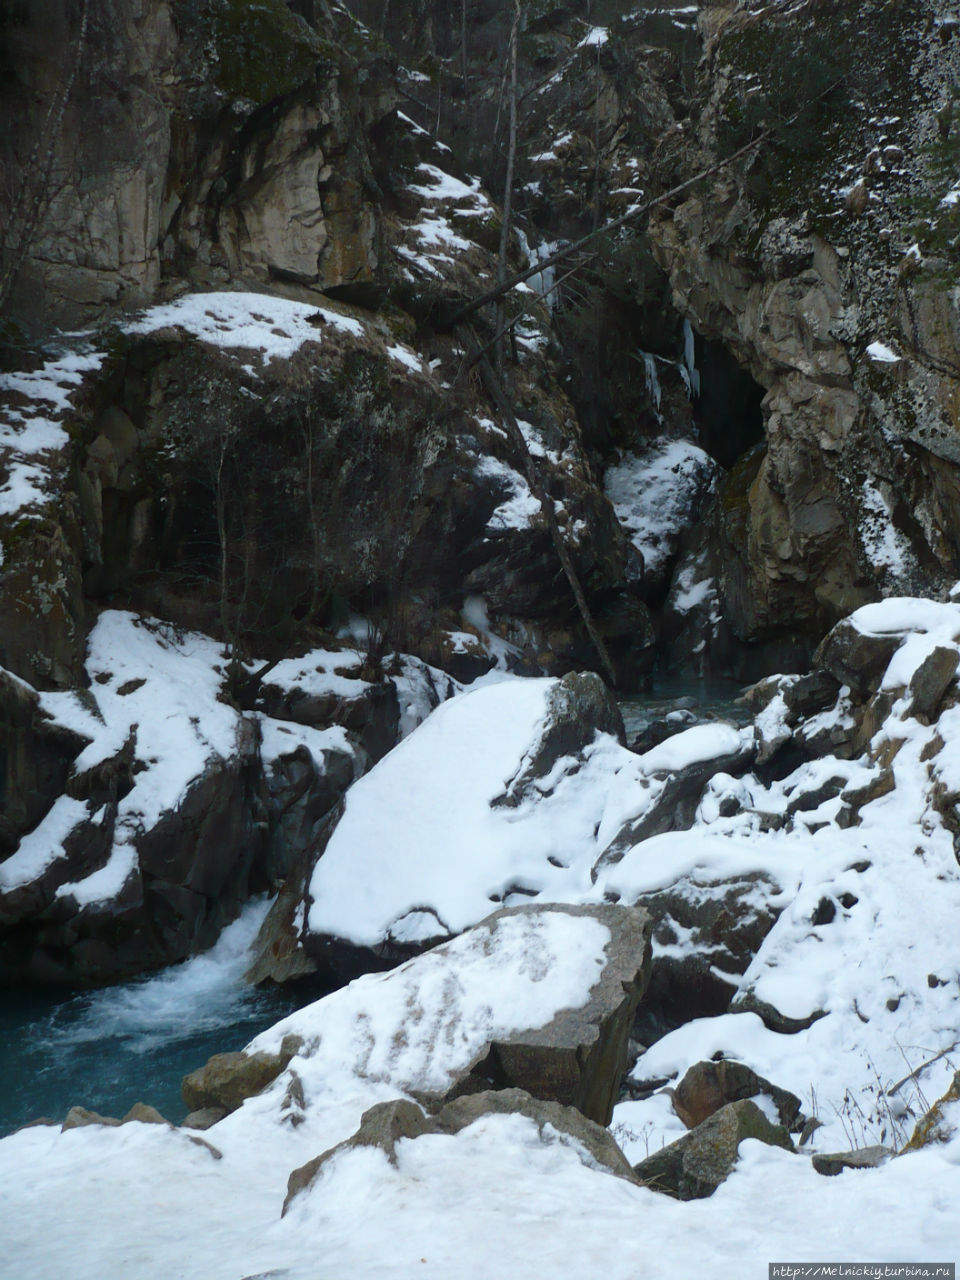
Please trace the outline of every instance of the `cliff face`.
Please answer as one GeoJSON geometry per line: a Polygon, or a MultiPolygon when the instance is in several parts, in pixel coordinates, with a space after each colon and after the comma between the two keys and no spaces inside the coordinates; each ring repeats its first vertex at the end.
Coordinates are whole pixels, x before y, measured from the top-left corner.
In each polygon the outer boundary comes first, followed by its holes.
{"type": "Polygon", "coordinates": [[[944,249],[949,208],[938,204],[953,184],[936,176],[935,153],[948,135],[958,48],[954,23],[930,5],[860,6],[815,3],[782,10],[777,6],[719,6],[708,12],[698,128],[684,137],[675,173],[682,178],[730,154],[761,127],[775,130],[763,144],[674,207],[656,214],[649,230],[658,260],[667,268],[676,301],[702,335],[722,342],[765,388],[763,447],[736,470],[720,498],[720,544],[731,563],[723,575],[723,612],[736,633],[745,639],[782,629],[789,618],[814,632],[860,602],[892,590],[921,594],[943,588],[958,572],[955,294],[944,249]],[[799,110],[793,123],[777,124],[799,110]]]}
{"type": "MultiPolygon", "coordinates": [[[[583,5],[525,4],[518,38],[513,223],[500,260],[510,113],[510,6],[471,5],[465,28],[448,6],[171,0],[53,3],[0,4],[3,57],[0,496],[0,662],[7,671],[4,842],[12,855],[64,797],[83,808],[57,827],[62,854],[10,906],[16,967],[67,981],[78,939],[99,940],[108,927],[94,900],[59,891],[112,865],[123,788],[153,760],[130,724],[110,743],[41,701],[78,692],[89,716],[106,721],[89,655],[101,619],[132,611],[221,645],[218,692],[248,728],[163,796],[158,815],[205,804],[231,814],[222,867],[193,895],[138,845],[120,903],[130,930],[153,930],[149,964],[182,955],[222,925],[211,884],[230,883],[228,916],[251,886],[283,877],[291,858],[276,851],[286,786],[260,765],[250,716],[350,730],[357,753],[333,785],[306,746],[310,814],[292,845],[314,842],[344,787],[404,730],[402,651],[431,666],[432,699],[495,665],[534,674],[610,665],[621,688],[639,688],[656,662],[753,678],[776,666],[801,669],[835,620],[882,594],[940,595],[960,573],[960,467],[955,266],[957,25],[942,6],[914,3],[583,5]],[[259,665],[321,653],[310,669],[330,676],[309,712],[253,675],[259,665]],[[586,247],[460,324],[450,318],[498,280],[595,231],[586,247]],[[25,727],[49,757],[38,801],[19,746],[25,727]],[[515,430],[480,374],[479,352],[490,354],[517,421],[515,430]],[[335,689],[339,663],[366,686],[402,681],[381,694],[335,689]]],[[[97,949],[81,980],[114,976],[97,949]]]]}

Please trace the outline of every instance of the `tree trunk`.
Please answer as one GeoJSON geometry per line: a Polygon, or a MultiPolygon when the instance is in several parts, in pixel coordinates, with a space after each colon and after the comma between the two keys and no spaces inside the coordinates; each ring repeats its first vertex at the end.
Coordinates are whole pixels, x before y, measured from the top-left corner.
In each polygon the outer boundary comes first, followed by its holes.
{"type": "MultiPolygon", "coordinates": [[[[512,217],[512,199],[517,137],[517,75],[518,43],[521,18],[521,0],[514,0],[514,13],[509,52],[508,141],[506,171],[502,209],[502,223],[499,250],[497,280],[500,285],[507,279],[507,259],[512,217]]],[[[503,344],[501,340],[495,348],[495,359],[498,367],[502,372],[503,362],[503,344]]],[[[497,330],[503,329],[503,308],[498,303],[497,330]]]]}
{"type": "Polygon", "coordinates": [[[524,438],[512,406],[494,369],[472,334],[462,331],[459,336],[469,354],[471,362],[476,364],[487,392],[500,414],[511,441],[522,459],[531,491],[540,504],[549,533],[588,634],[593,644],[611,686],[615,689],[617,682],[615,670],[605,643],[597,628],[571,556],[558,523],[553,502],[542,483],[537,466],[524,438]]]}

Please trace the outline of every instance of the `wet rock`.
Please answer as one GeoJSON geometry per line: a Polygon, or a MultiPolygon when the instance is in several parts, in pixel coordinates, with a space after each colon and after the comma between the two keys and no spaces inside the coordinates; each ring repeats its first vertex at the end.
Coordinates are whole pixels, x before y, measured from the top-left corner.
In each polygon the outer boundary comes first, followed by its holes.
{"type": "Polygon", "coordinates": [[[232,1113],[249,1097],[257,1095],[276,1079],[301,1048],[299,1037],[285,1037],[281,1050],[276,1054],[233,1052],[216,1055],[210,1058],[205,1066],[184,1077],[181,1086],[183,1100],[190,1113],[216,1107],[232,1113]]]}
{"type": "Polygon", "coordinates": [[[737,1160],[740,1143],[748,1137],[790,1151],[795,1150],[785,1127],[772,1125],[754,1102],[743,1100],[726,1104],[686,1135],[634,1166],[634,1172],[646,1186],[684,1200],[707,1198],[727,1178],[737,1160]]]}

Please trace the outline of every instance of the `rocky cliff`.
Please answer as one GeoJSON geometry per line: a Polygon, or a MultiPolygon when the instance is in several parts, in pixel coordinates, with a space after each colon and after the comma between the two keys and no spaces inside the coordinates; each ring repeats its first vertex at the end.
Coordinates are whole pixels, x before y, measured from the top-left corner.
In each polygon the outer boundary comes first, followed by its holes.
{"type": "Polygon", "coordinates": [[[749,677],[806,667],[819,640],[841,616],[887,594],[940,596],[960,572],[955,273],[957,25],[944,5],[882,4],[522,5],[513,110],[508,6],[414,4],[131,0],[2,4],[0,476],[0,661],[3,667],[3,906],[11,974],[90,982],[136,969],[138,942],[103,951],[120,902],[123,940],[149,934],[143,964],[161,964],[209,941],[252,888],[276,883],[317,844],[344,788],[455,686],[496,666],[534,675],[593,667],[627,690],[641,687],[655,664],[749,677]],[[125,670],[138,628],[203,659],[212,715],[233,716],[221,742],[187,727],[197,770],[168,778],[147,717],[120,687],[156,675],[125,670]],[[265,756],[259,742],[289,725],[348,733],[335,773],[317,741],[265,756]],[[463,305],[585,235],[580,251],[536,273],[465,323],[463,305]],[[209,857],[195,823],[212,810],[223,848],[209,857]],[[502,235],[512,114],[518,122],[507,234],[502,235]],[[157,782],[151,808],[138,807],[146,776],[157,782]]]}

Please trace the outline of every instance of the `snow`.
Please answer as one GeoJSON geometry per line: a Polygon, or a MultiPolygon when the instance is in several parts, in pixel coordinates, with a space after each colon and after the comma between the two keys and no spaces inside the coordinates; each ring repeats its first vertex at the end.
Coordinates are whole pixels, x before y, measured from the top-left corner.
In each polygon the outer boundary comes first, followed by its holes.
{"type": "Polygon", "coordinates": [[[125,324],[126,331],[135,335],[146,335],[167,327],[177,327],[224,351],[259,351],[265,360],[290,359],[306,342],[319,343],[323,341],[323,328],[315,323],[318,318],[335,330],[359,338],[365,329],[360,321],[326,308],[260,293],[219,291],[186,295],[169,304],[152,307],[135,320],[125,324]]]}
{"type": "MultiPolygon", "coordinates": [[[[490,804],[506,790],[542,729],[554,680],[513,679],[481,685],[447,702],[349,792],[343,816],[309,882],[308,930],[371,946],[405,928],[410,913],[429,907],[437,919],[430,925],[432,936],[456,933],[484,917],[494,906],[537,897],[556,902],[602,901],[607,888],[621,891],[630,874],[619,867],[604,870],[593,883],[594,866],[625,824],[647,813],[673,773],[696,763],[737,751],[749,732],[718,723],[683,731],[640,758],[600,733],[579,760],[563,756],[516,808],[490,804]]],[[[707,860],[724,869],[755,870],[759,860],[750,845],[733,861],[726,841],[707,860]]]]}
{"type": "Polygon", "coordinates": [[[359,677],[364,660],[360,649],[367,641],[358,641],[358,650],[341,650],[313,649],[302,657],[282,660],[266,674],[265,683],[285,691],[297,690],[310,697],[333,696],[351,698],[361,695],[371,685],[359,677]]]}
{"type": "MultiPolygon", "coordinates": [[[[537,1275],[597,1279],[723,1274],[755,1259],[860,1257],[900,1262],[955,1257],[960,1136],[856,1174],[823,1179],[806,1157],[747,1141],[732,1174],[711,1199],[683,1204],[599,1171],[576,1141],[517,1115],[485,1117],[459,1134],[398,1141],[394,1165],[376,1148],[343,1149],[280,1218],[288,1173],[349,1136],[372,1104],[425,1088],[442,1089],[498,1035],[582,1000],[610,936],[598,922],[548,913],[504,920],[501,949],[467,933],[387,974],[372,974],[279,1022],[251,1044],[270,1051],[291,1031],[305,1042],[277,1082],[204,1135],[223,1158],[164,1126],[25,1130],[0,1142],[0,1272],[36,1280],[132,1275],[233,1280],[242,1275],[387,1277],[514,1274],[517,1256],[537,1258],[537,1275]],[[293,1124],[286,1096],[295,1072],[305,1101],[293,1124]]],[[[823,1123],[806,1150],[825,1151],[878,1142],[899,1147],[960,1064],[956,922],[960,912],[960,876],[951,833],[932,799],[960,789],[960,707],[925,726],[898,702],[874,742],[901,743],[891,760],[895,789],[860,807],[860,826],[838,826],[839,796],[806,810],[794,804],[832,778],[841,790],[861,788],[880,772],[872,758],[811,760],[780,780],[715,776],[692,829],[648,838],[590,877],[605,844],[656,795],[659,774],[735,750],[745,735],[729,725],[698,725],[638,757],[601,734],[576,757],[563,757],[511,808],[494,805],[541,735],[554,681],[501,677],[446,702],[348,793],[346,812],[310,882],[310,926],[362,942],[384,936],[419,942],[462,928],[521,887],[548,901],[633,901],[666,887],[682,897],[753,876],[748,904],[771,909],[777,920],[742,974],[725,973],[736,992],[729,1012],[688,1022],[647,1047],[632,1072],[635,1082],[671,1079],[717,1054],[738,1059],[799,1098],[823,1123]],[[791,1035],[774,1032],[743,1001],[772,1002],[783,1015],[816,1020],[791,1035]],[[746,811],[724,818],[716,798],[736,788],[746,811]]],[[[69,694],[44,694],[45,706],[91,738],[90,758],[133,723],[159,748],[153,768],[177,777],[159,722],[193,689],[191,708],[209,742],[229,741],[230,724],[215,722],[216,654],[202,639],[152,631],[130,615],[106,615],[91,690],[102,715],[69,694]],[[147,654],[165,679],[119,694],[120,683],[147,654]]],[[[851,617],[862,632],[903,638],[884,676],[889,688],[903,683],[934,644],[960,645],[960,605],[900,597],[865,606],[851,617]]],[[[612,1128],[636,1161],[683,1132],[663,1091],[617,1107],[612,1128]]],[[[281,678],[347,679],[334,669],[345,656],[318,651],[281,678]]],[[[680,926],[656,955],[683,959],[699,944],[680,926]]],[[[272,759],[287,728],[296,741],[301,727],[264,725],[264,747],[272,759]]],[[[489,625],[483,601],[469,601],[471,619],[489,625]]],[[[843,697],[821,723],[846,722],[843,697]]],[[[200,750],[197,725],[181,748],[200,750]]]]}
{"type": "Polygon", "coordinates": [[[22,838],[16,852],[0,864],[0,890],[7,891],[36,880],[58,859],[64,857],[63,842],[76,825],[88,816],[86,806],[81,802],[65,795],[58,798],[40,825],[22,838]]]}
{"type": "Polygon", "coordinates": [[[644,770],[651,774],[676,772],[715,758],[736,754],[741,748],[745,739],[753,738],[752,730],[740,731],[730,724],[720,723],[699,725],[674,735],[646,752],[642,758],[644,770]]]}
{"type": "Polygon", "coordinates": [[[519,530],[530,527],[540,511],[540,501],[533,495],[525,478],[517,471],[499,459],[486,455],[478,459],[475,468],[477,476],[492,478],[501,486],[507,489],[510,496],[500,503],[491,515],[486,526],[488,532],[499,532],[510,529],[519,530]]]}
{"type": "Polygon", "coordinates": [[[69,444],[69,437],[61,422],[71,408],[73,395],[87,376],[99,369],[104,359],[103,353],[96,351],[84,335],[73,335],[71,347],[56,354],[36,371],[0,373],[0,518],[22,514],[32,515],[54,496],[53,483],[57,453],[69,444]]]}
{"type": "Polygon", "coordinates": [[[935,601],[923,598],[897,596],[863,606],[850,615],[850,623],[865,635],[906,635],[910,633],[943,635],[954,639],[960,636],[960,605],[935,601]]]}
{"type": "Polygon", "coordinates": [[[892,504],[876,484],[869,479],[864,482],[862,489],[862,507],[863,517],[860,524],[860,534],[865,551],[871,563],[885,569],[894,577],[903,576],[913,559],[908,540],[894,522],[892,504]]]}
{"type": "Polygon", "coordinates": [[[489,1042],[549,1024],[559,1011],[584,1005],[599,974],[611,936],[607,927],[592,917],[546,911],[518,914],[476,928],[386,974],[371,974],[282,1020],[250,1042],[249,1051],[278,1052],[285,1035],[298,1035],[305,1044],[296,1067],[308,1094],[332,1090],[338,1077],[349,1076],[389,1085],[398,1096],[412,1090],[444,1092],[488,1051],[489,1042]]]}
{"type": "Polygon", "coordinates": [[[409,348],[398,344],[387,348],[387,354],[413,372],[422,373],[422,363],[420,357],[409,348]]]}
{"type": "Polygon", "coordinates": [[[878,363],[894,363],[899,362],[900,358],[890,347],[878,341],[873,341],[866,348],[866,353],[869,358],[878,363]]]}
{"type": "Polygon", "coordinates": [[[683,532],[690,524],[691,510],[713,483],[718,471],[717,465],[705,452],[689,442],[681,440],[660,440],[641,453],[626,453],[617,465],[608,468],[604,478],[604,490],[613,505],[615,513],[643,558],[646,572],[652,576],[662,573],[677,550],[683,532]]]}
{"type": "Polygon", "coordinates": [[[609,33],[607,29],[602,27],[594,26],[589,31],[578,43],[577,48],[595,47],[599,47],[607,43],[609,37],[609,33]]]}
{"type": "Polygon", "coordinates": [[[424,184],[409,184],[408,190],[422,198],[433,201],[447,200],[457,202],[469,200],[472,205],[489,212],[493,208],[481,190],[480,180],[475,178],[465,182],[428,163],[422,163],[417,166],[417,172],[427,180],[424,184]]]}

